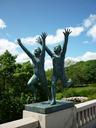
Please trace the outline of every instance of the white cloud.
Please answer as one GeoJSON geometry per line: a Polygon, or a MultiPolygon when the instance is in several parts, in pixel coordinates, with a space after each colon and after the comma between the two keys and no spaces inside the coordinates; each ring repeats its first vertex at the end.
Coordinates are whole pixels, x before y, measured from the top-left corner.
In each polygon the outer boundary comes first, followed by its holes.
{"type": "Polygon", "coordinates": [[[89,52],[91,51],[87,52],[82,56],[82,60],[86,61],[89,60],[96,60],[96,53],[94,52],[89,52]]]}
{"type": "Polygon", "coordinates": [[[16,59],[16,62],[19,63],[23,63],[31,60],[29,58],[26,54],[27,53],[19,53],[16,59]]]}
{"type": "Polygon", "coordinates": [[[93,41],[95,40],[96,42],[96,14],[90,14],[90,16],[84,20],[82,25],[86,31],[86,35],[92,37],[93,41]]]}
{"type": "Polygon", "coordinates": [[[66,61],[68,60],[72,60],[74,62],[85,61],[92,60],[96,60],[96,52],[91,52],[89,51],[87,52],[83,55],[75,58],[73,57],[68,57],[67,56],[66,61]]]}
{"type": "MultiPolygon", "coordinates": [[[[58,33],[58,31],[57,29],[56,35],[48,35],[46,39],[46,43],[48,44],[52,44],[57,43],[63,40],[63,34],[62,33],[58,33]]],[[[37,35],[33,37],[29,37],[23,38],[21,39],[22,43],[29,44],[29,45],[33,45],[37,42],[36,41],[40,35],[37,35]]]]}
{"type": "Polygon", "coordinates": [[[84,27],[88,28],[95,24],[96,22],[96,15],[94,14],[90,14],[90,15],[87,19],[86,18],[83,22],[84,27]]]}
{"type": "MultiPolygon", "coordinates": [[[[79,27],[66,27],[72,31],[70,35],[71,36],[79,36],[81,33],[82,31],[83,33],[84,29],[82,26],[77,26],[79,27]]],[[[62,39],[63,35],[62,33],[66,30],[64,29],[57,29],[56,34],[56,36],[57,34],[60,39],[61,37],[62,39]],[[62,34],[62,35],[61,36],[61,34],[62,34]]]]}
{"type": "Polygon", "coordinates": [[[10,41],[6,39],[0,39],[0,54],[4,53],[7,49],[10,53],[14,54],[17,54],[17,47],[18,47],[15,43],[10,41]]]}
{"type": "Polygon", "coordinates": [[[6,26],[5,22],[1,19],[0,20],[0,29],[2,29],[6,28],[6,26]]]}
{"type": "Polygon", "coordinates": [[[75,36],[75,37],[80,35],[84,30],[85,29],[81,26],[77,27],[69,27],[69,29],[73,32],[69,35],[71,36],[75,36]]]}
{"type": "Polygon", "coordinates": [[[58,31],[57,29],[56,35],[48,35],[46,39],[46,43],[49,44],[55,44],[62,41],[63,39],[64,38],[62,33],[58,33],[58,31]]]}
{"type": "Polygon", "coordinates": [[[87,33],[87,35],[92,37],[94,41],[95,39],[96,41],[96,23],[87,33]]]}
{"type": "MultiPolygon", "coordinates": [[[[54,44],[60,42],[64,40],[64,37],[63,32],[66,30],[64,29],[57,29],[56,34],[57,35],[48,35],[46,39],[47,44],[54,44]]],[[[84,30],[85,29],[81,26],[77,27],[66,27],[72,31],[73,32],[69,35],[72,36],[79,36],[84,30]]]]}
{"type": "MultiPolygon", "coordinates": [[[[46,44],[55,44],[60,42],[64,40],[64,37],[63,32],[66,30],[64,29],[57,29],[56,31],[56,35],[48,35],[46,39],[46,44]]],[[[73,32],[69,35],[72,36],[79,36],[81,33],[82,31],[83,33],[84,29],[81,25],[80,27],[68,27],[68,29],[69,29],[73,32]]],[[[37,36],[31,37],[22,38],[21,41],[26,44],[33,45],[36,43],[36,39],[40,36],[39,35],[35,35],[37,36]]]]}
{"type": "Polygon", "coordinates": [[[36,41],[36,39],[40,36],[38,35],[37,35],[33,37],[29,37],[23,38],[21,39],[22,43],[29,44],[29,45],[33,45],[36,41]]]}

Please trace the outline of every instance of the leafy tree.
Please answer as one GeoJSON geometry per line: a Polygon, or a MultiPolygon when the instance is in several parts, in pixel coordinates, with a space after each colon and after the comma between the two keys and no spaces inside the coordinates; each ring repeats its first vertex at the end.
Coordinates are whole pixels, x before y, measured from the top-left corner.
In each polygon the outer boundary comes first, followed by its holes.
{"type": "Polygon", "coordinates": [[[6,49],[6,52],[0,56],[0,81],[1,79],[0,84],[0,88],[3,88],[1,87],[6,88],[10,85],[12,85],[13,81],[12,77],[13,79],[13,75],[15,70],[15,62],[16,56],[12,56],[6,49]]]}
{"type": "Polygon", "coordinates": [[[29,63],[31,62],[25,62],[27,63],[20,64],[16,64],[16,69],[14,73],[14,78],[15,86],[15,90],[17,87],[17,91],[19,88],[19,93],[18,91],[19,95],[21,92],[28,92],[28,90],[27,83],[31,76],[32,76],[33,72],[33,68],[31,64],[29,63]]]}
{"type": "Polygon", "coordinates": [[[66,68],[66,72],[68,76],[68,78],[71,78],[72,79],[74,84],[85,84],[92,83],[96,83],[96,60],[89,60],[91,61],[82,62],[82,61],[70,66],[66,68]]]}
{"type": "Polygon", "coordinates": [[[7,50],[5,53],[0,56],[0,123],[2,123],[13,120],[17,119],[22,117],[22,111],[24,108],[24,104],[30,102],[30,101],[33,102],[29,99],[32,97],[30,92],[25,85],[27,82],[27,81],[31,75],[32,71],[33,73],[32,67],[28,61],[28,63],[20,64],[16,64],[15,62],[16,56],[11,55],[7,50]]]}

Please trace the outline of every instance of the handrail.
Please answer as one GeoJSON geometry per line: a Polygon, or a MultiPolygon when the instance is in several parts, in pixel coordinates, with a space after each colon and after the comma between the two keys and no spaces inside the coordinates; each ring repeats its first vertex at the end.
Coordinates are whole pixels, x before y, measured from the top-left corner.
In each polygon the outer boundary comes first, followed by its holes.
{"type": "MultiPolygon", "coordinates": [[[[75,105],[76,109],[76,124],[77,128],[82,127],[86,125],[88,125],[88,123],[92,123],[92,121],[96,120],[96,100],[90,100],[92,101],[88,101],[83,103],[77,104],[75,105]]],[[[96,127],[96,122],[95,125],[96,127]]]]}
{"type": "Polygon", "coordinates": [[[32,117],[27,117],[29,118],[25,118],[18,120],[16,120],[11,122],[5,123],[0,125],[0,128],[30,128],[28,127],[33,128],[37,128],[38,126],[38,120],[37,120],[32,117]]]}

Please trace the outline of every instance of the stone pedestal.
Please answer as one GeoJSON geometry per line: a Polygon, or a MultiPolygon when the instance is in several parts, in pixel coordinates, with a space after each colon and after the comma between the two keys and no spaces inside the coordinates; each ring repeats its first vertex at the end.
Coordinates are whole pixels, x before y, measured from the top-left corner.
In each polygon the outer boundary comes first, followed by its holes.
{"type": "Polygon", "coordinates": [[[29,117],[33,117],[38,120],[39,120],[40,126],[42,128],[75,128],[74,123],[75,120],[74,115],[75,110],[74,110],[75,108],[73,103],[71,102],[62,101],[62,102],[59,101],[55,104],[57,105],[50,105],[50,103],[46,102],[37,103],[33,104],[25,105],[25,110],[23,112],[23,118],[29,117]]]}

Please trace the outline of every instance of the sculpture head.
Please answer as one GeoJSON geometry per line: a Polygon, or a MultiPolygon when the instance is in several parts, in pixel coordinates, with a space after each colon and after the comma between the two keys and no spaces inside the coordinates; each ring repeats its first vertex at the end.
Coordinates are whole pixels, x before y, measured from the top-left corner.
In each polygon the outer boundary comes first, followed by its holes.
{"type": "Polygon", "coordinates": [[[60,55],[61,51],[61,45],[58,45],[54,47],[54,52],[56,55],[60,55]]]}
{"type": "Polygon", "coordinates": [[[34,50],[34,54],[38,59],[40,57],[41,53],[41,49],[39,47],[34,50]]]}

